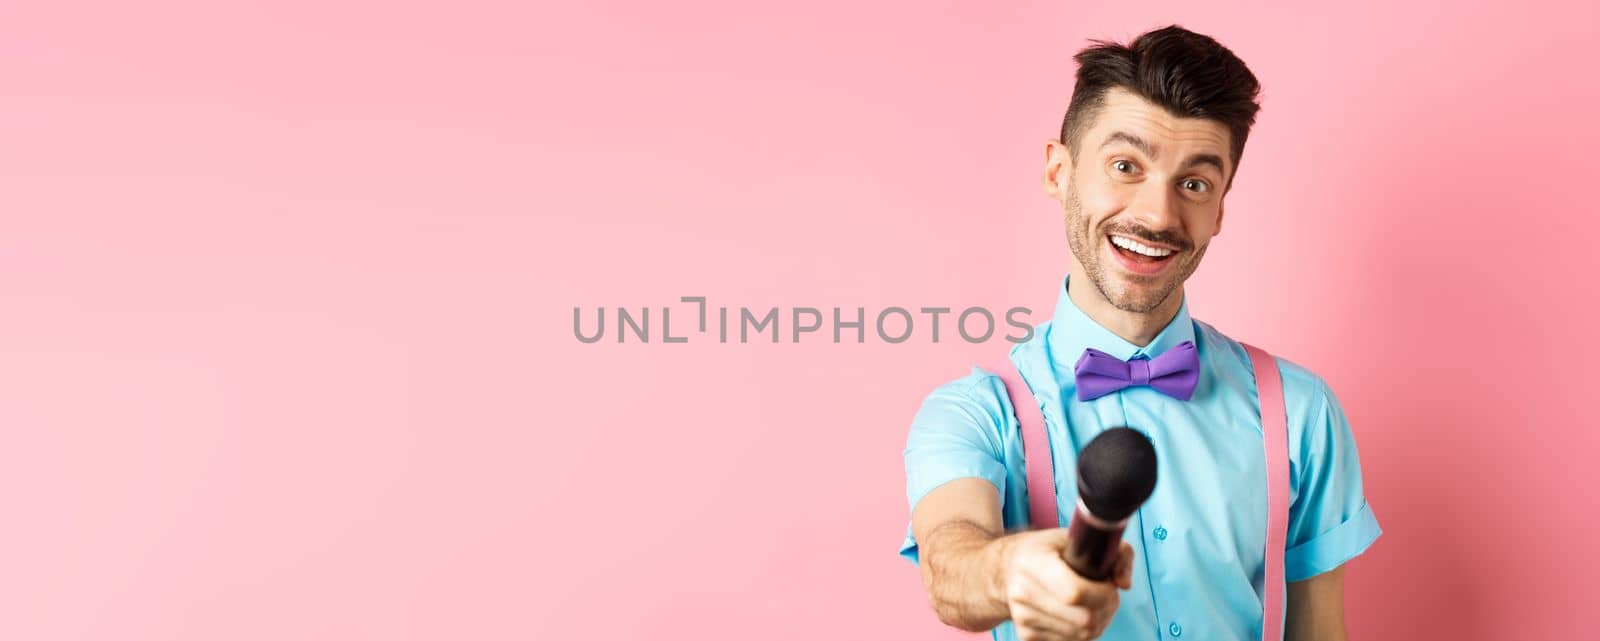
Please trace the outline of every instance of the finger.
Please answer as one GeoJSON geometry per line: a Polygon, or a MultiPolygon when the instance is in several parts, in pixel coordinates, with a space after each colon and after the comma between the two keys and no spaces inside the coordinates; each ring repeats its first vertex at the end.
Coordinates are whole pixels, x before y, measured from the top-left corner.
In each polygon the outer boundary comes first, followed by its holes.
{"type": "Polygon", "coordinates": [[[1022,574],[1037,580],[1037,584],[1045,593],[1056,597],[1065,604],[1082,606],[1091,610],[1100,607],[1115,589],[1111,584],[1101,581],[1091,581],[1081,576],[1057,557],[1024,567],[1022,574]]]}
{"type": "Polygon", "coordinates": [[[1083,590],[1090,582],[1081,577],[1062,560],[1052,556],[1027,565],[1022,568],[1021,574],[1027,577],[1028,581],[1038,589],[1040,594],[1046,595],[1055,602],[1065,605],[1077,605],[1092,606],[1093,602],[1087,603],[1083,601],[1083,590]]]}
{"type": "Polygon", "coordinates": [[[1108,602],[1116,596],[1116,588],[1110,583],[1080,579],[1077,592],[1077,599],[1069,602],[1075,605],[1079,605],[1094,610],[1102,609],[1108,602]]]}
{"type": "Polygon", "coordinates": [[[1044,554],[1030,554],[1024,557],[1019,556],[1020,572],[1037,577],[1047,585],[1060,589],[1077,577],[1077,573],[1068,566],[1062,558],[1054,554],[1046,553],[1044,554]]]}
{"type": "Polygon", "coordinates": [[[1024,575],[1024,589],[1013,595],[1012,601],[1021,603],[1073,628],[1088,628],[1091,623],[1091,612],[1090,608],[1074,605],[1071,601],[1075,594],[1062,591],[1060,587],[1053,586],[1037,577],[1024,575]]]}
{"type": "MultiPolygon", "coordinates": [[[[1042,609],[1020,602],[1012,602],[1011,607],[1012,621],[1016,627],[1019,638],[1043,641],[1078,641],[1087,638],[1088,627],[1075,624],[1061,619],[1042,609]]],[[[1087,621],[1089,613],[1085,610],[1082,614],[1087,621]]]]}
{"type": "Polygon", "coordinates": [[[1062,635],[1050,632],[1028,629],[1030,628],[1016,627],[1016,638],[1020,641],[1090,641],[1087,637],[1081,634],[1075,635],[1062,635]]]}
{"type": "Polygon", "coordinates": [[[1092,622],[1092,613],[1085,609],[1069,606],[1062,608],[1059,604],[1041,603],[1033,604],[1014,600],[1012,604],[1012,621],[1019,626],[1019,635],[1024,630],[1035,632],[1044,638],[1073,640],[1074,641],[1087,639],[1092,622]]]}

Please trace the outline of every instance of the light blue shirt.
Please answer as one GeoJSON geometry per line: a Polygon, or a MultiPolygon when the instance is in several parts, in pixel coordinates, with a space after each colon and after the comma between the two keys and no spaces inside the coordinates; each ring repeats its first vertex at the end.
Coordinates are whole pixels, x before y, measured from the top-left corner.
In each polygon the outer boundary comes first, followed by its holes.
{"type": "MultiPolygon", "coordinates": [[[[1042,408],[1056,469],[1058,509],[1064,527],[1076,505],[1076,452],[1100,431],[1121,425],[1149,436],[1158,455],[1158,482],[1152,496],[1130,519],[1123,538],[1134,547],[1136,560],[1131,589],[1121,594],[1120,607],[1102,639],[1147,641],[1160,638],[1258,640],[1261,635],[1267,507],[1264,448],[1253,370],[1243,346],[1188,314],[1186,298],[1175,317],[1146,348],[1128,343],[1087,316],[1072,303],[1064,278],[1053,319],[1037,326],[1031,341],[1014,345],[1009,354],[1042,408]],[[1150,358],[1191,339],[1197,347],[1201,370],[1193,399],[1181,402],[1148,387],[1133,387],[1086,402],[1077,401],[1073,367],[1086,348],[1093,347],[1122,359],[1150,358]]],[[[1356,445],[1344,412],[1325,382],[1307,369],[1279,357],[1288,420],[1291,490],[1285,569],[1287,581],[1300,581],[1333,569],[1366,550],[1382,532],[1364,498],[1356,445]]],[[[914,417],[904,452],[910,506],[938,486],[958,478],[977,477],[991,481],[1003,498],[1003,520],[1008,533],[1027,527],[1026,482],[1021,437],[1002,380],[975,367],[970,374],[935,388],[914,417]]],[[[918,563],[917,544],[909,528],[899,554],[918,563]]],[[[1009,620],[992,631],[997,641],[1017,639],[1009,620]]]]}

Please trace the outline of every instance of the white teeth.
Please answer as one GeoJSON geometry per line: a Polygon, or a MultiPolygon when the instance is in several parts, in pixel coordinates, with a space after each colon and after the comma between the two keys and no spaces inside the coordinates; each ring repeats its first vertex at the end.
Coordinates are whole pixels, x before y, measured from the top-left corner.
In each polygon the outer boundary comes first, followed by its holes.
{"type": "Polygon", "coordinates": [[[1174,252],[1168,249],[1155,248],[1144,245],[1134,240],[1119,236],[1112,235],[1110,240],[1114,245],[1133,252],[1152,257],[1166,257],[1174,252]]]}

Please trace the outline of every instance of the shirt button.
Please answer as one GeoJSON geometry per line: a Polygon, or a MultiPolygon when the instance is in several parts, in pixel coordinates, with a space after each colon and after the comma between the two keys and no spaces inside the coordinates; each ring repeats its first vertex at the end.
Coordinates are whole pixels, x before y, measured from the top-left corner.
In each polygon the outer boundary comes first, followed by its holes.
{"type": "Polygon", "coordinates": [[[1176,622],[1172,622],[1169,627],[1169,632],[1172,637],[1176,638],[1182,636],[1182,627],[1176,622]]]}
{"type": "Polygon", "coordinates": [[[1153,532],[1154,537],[1158,540],[1166,540],[1168,535],[1168,531],[1163,527],[1157,527],[1153,532]]]}

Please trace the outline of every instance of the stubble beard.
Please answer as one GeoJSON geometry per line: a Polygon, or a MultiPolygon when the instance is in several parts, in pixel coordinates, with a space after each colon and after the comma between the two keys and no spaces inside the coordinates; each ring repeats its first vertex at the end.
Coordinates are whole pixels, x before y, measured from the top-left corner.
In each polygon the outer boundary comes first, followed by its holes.
{"type": "MultiPolygon", "coordinates": [[[[1148,314],[1160,307],[1195,272],[1210,243],[1204,244],[1173,259],[1178,261],[1164,281],[1149,287],[1135,287],[1128,284],[1129,276],[1112,276],[1101,262],[1100,243],[1105,233],[1091,235],[1088,217],[1084,215],[1075,187],[1068,183],[1064,207],[1070,250],[1082,265],[1089,280],[1105,300],[1121,311],[1138,314],[1148,314]]],[[[1134,237],[1141,236],[1130,229],[1116,229],[1134,237]]]]}

